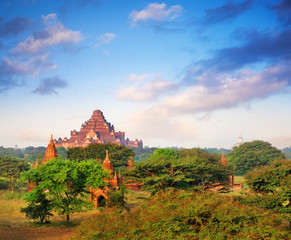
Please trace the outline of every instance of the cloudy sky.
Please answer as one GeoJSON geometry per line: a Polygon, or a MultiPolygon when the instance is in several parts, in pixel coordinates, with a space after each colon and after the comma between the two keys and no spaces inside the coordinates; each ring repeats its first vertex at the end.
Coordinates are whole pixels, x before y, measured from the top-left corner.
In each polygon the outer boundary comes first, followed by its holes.
{"type": "Polygon", "coordinates": [[[20,147],[47,145],[51,133],[57,138],[69,137],[70,131],[74,129],[79,130],[83,122],[91,117],[93,110],[100,109],[108,121],[115,125],[115,131],[124,131],[130,139],[142,139],[145,146],[212,147],[232,148],[241,134],[245,141],[265,140],[280,148],[291,146],[291,66],[291,0],[285,0],[215,0],[196,1],[182,0],[157,1],[114,0],[0,0],[0,146],[12,147],[16,144],[20,147]]]}

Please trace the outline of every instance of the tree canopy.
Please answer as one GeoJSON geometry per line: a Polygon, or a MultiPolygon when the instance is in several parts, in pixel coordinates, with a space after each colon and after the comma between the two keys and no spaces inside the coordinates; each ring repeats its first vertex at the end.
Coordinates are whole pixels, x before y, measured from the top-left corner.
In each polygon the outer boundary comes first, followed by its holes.
{"type": "Polygon", "coordinates": [[[22,149],[6,148],[2,147],[4,146],[0,146],[0,156],[10,156],[14,157],[23,158],[24,156],[24,155],[21,150],[22,149]]]}
{"type": "Polygon", "coordinates": [[[155,154],[147,160],[136,164],[135,168],[127,173],[128,177],[143,182],[143,188],[153,194],[161,190],[165,190],[172,187],[180,189],[195,189],[200,186],[206,189],[213,187],[215,185],[219,185],[228,186],[230,171],[217,160],[213,159],[211,155],[200,149],[201,157],[195,155],[199,152],[196,148],[188,151],[184,155],[180,152],[173,154],[156,155],[155,154]]]}
{"type": "Polygon", "coordinates": [[[249,196],[244,200],[247,204],[252,205],[261,206],[267,209],[269,209],[275,212],[283,213],[290,223],[291,228],[291,160],[278,160],[270,163],[270,165],[254,169],[245,176],[246,182],[249,187],[260,195],[255,195],[249,196]]]}
{"type": "Polygon", "coordinates": [[[70,213],[78,212],[87,210],[91,205],[88,198],[89,186],[96,188],[103,188],[106,184],[103,179],[108,176],[101,164],[99,164],[96,160],[92,159],[85,161],[77,162],[57,158],[35,168],[23,173],[23,178],[31,181],[37,184],[29,194],[24,198],[30,204],[21,211],[25,212],[28,218],[36,219],[38,218],[42,221],[54,211],[59,214],[67,216],[67,221],[68,223],[70,213]]]}
{"type": "Polygon", "coordinates": [[[251,142],[247,142],[243,144],[238,147],[234,147],[233,151],[227,155],[227,161],[228,161],[234,164],[236,169],[235,172],[236,175],[244,175],[248,172],[255,167],[258,167],[267,165],[271,162],[275,160],[286,159],[286,156],[278,149],[272,146],[270,143],[258,140],[256,140],[251,142]]]}
{"type": "Polygon", "coordinates": [[[23,159],[21,159],[9,156],[0,156],[0,176],[7,178],[10,181],[11,185],[11,192],[13,192],[14,188],[14,186],[20,176],[21,172],[25,171],[29,169],[29,166],[27,162],[23,159]]]}
{"type": "Polygon", "coordinates": [[[67,155],[69,159],[76,161],[78,161],[86,159],[100,159],[100,162],[104,160],[106,156],[106,150],[110,151],[109,152],[109,157],[114,167],[125,166],[127,165],[127,161],[128,161],[130,157],[134,157],[135,155],[134,150],[126,147],[122,145],[120,145],[109,143],[105,143],[107,144],[90,144],[88,147],[84,148],[77,147],[75,148],[71,148],[67,150],[67,155]]]}
{"type": "Polygon", "coordinates": [[[278,160],[270,163],[270,165],[259,168],[254,169],[245,176],[247,185],[257,192],[266,193],[273,193],[281,196],[285,196],[286,200],[289,199],[291,200],[291,160],[278,160]]]}

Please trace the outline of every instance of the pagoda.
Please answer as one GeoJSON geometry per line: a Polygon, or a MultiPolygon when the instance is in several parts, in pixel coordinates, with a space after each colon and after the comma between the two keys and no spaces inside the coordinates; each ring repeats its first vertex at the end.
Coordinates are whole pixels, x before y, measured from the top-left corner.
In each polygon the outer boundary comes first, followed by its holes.
{"type": "MultiPolygon", "coordinates": [[[[43,160],[42,161],[41,165],[47,162],[49,161],[47,160],[53,159],[57,157],[57,150],[55,145],[53,141],[53,135],[51,135],[51,138],[49,143],[47,147],[45,152],[45,156],[43,160]]],[[[28,188],[28,192],[31,192],[36,185],[37,187],[37,183],[33,182],[30,179],[29,181],[28,188]]],[[[31,168],[37,168],[38,166],[38,158],[36,158],[36,163],[31,165],[31,168]]]]}
{"type": "Polygon", "coordinates": [[[131,147],[142,148],[143,144],[142,140],[138,140],[132,141],[127,138],[125,140],[125,132],[115,132],[114,126],[107,122],[101,110],[94,110],[93,114],[89,120],[84,122],[81,126],[80,131],[75,130],[71,131],[71,136],[69,139],[65,137],[64,139],[60,138],[58,140],[54,140],[56,147],[65,147],[66,149],[74,147],[87,147],[89,144],[94,143],[104,144],[105,143],[114,143],[120,145],[129,146],[131,147]]]}
{"type": "Polygon", "coordinates": [[[42,164],[46,163],[49,160],[57,157],[57,150],[55,145],[53,141],[53,135],[51,135],[50,143],[48,145],[45,152],[45,156],[43,160],[42,159],[42,164]]]}
{"type": "Polygon", "coordinates": [[[120,173],[120,171],[118,177],[115,171],[114,173],[114,168],[109,158],[108,151],[107,149],[106,151],[106,157],[103,163],[103,168],[108,171],[110,175],[109,178],[104,180],[107,184],[107,186],[102,189],[95,189],[90,187],[90,202],[93,202],[95,208],[100,207],[102,206],[102,202],[106,201],[108,198],[108,192],[112,190],[117,191],[119,190],[119,186],[122,182],[123,184],[123,179],[120,173]]]}

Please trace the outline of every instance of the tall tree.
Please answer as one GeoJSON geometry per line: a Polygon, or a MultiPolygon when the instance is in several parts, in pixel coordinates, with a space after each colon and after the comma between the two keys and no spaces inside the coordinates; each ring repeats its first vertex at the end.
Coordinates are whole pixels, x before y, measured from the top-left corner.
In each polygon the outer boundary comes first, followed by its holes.
{"type": "MultiPolygon", "coordinates": [[[[47,204],[41,208],[41,210],[45,209],[44,214],[49,214],[54,211],[61,215],[66,215],[68,223],[69,221],[69,215],[75,212],[86,211],[90,206],[88,197],[85,193],[89,193],[89,186],[96,188],[103,188],[106,184],[103,179],[108,176],[101,165],[95,160],[91,159],[87,161],[77,162],[67,160],[67,161],[57,158],[58,159],[51,160],[45,164],[36,168],[23,173],[23,178],[30,181],[37,183],[37,186],[27,195],[26,199],[29,203],[28,207],[23,209],[22,211],[26,212],[28,217],[32,209],[36,210],[41,205],[47,204]]],[[[38,214],[36,218],[46,218],[42,214],[38,214]]]]}
{"type": "Polygon", "coordinates": [[[21,172],[25,171],[29,169],[29,166],[27,162],[23,159],[19,159],[14,157],[8,156],[0,156],[0,176],[7,178],[10,181],[11,185],[11,193],[12,191],[13,193],[15,184],[20,176],[21,172]]]}
{"type": "Polygon", "coordinates": [[[234,164],[236,169],[235,172],[236,175],[245,175],[249,171],[255,167],[258,167],[267,165],[271,162],[275,160],[286,159],[286,156],[278,149],[272,146],[270,143],[262,141],[256,140],[257,141],[247,142],[243,144],[238,147],[235,147],[231,153],[227,155],[227,160],[234,164]]]}

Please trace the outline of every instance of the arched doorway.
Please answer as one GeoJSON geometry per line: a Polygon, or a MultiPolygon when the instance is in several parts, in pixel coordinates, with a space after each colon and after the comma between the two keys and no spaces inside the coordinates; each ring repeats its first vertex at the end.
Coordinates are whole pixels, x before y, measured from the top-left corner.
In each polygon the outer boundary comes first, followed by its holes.
{"type": "Polygon", "coordinates": [[[101,195],[99,196],[97,202],[98,200],[97,206],[100,207],[105,207],[106,205],[106,198],[103,196],[101,195]]]}

